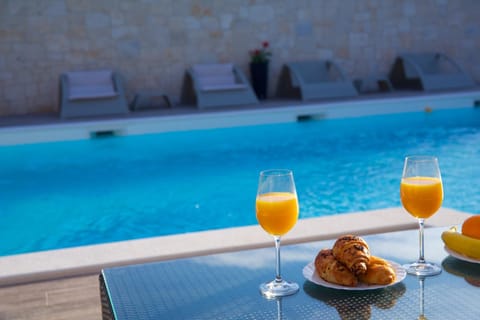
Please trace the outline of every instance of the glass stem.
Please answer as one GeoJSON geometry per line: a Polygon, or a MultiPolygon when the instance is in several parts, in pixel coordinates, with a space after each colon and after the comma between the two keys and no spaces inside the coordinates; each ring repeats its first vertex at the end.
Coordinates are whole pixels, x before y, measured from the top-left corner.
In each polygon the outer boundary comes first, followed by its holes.
{"type": "Polygon", "coordinates": [[[424,219],[418,219],[419,227],[419,257],[418,262],[421,263],[425,263],[424,254],[424,219]]]}
{"type": "Polygon", "coordinates": [[[275,281],[278,282],[282,282],[281,274],[280,259],[280,236],[274,236],[275,244],[275,249],[276,255],[275,253],[276,259],[276,274],[275,281]]]}

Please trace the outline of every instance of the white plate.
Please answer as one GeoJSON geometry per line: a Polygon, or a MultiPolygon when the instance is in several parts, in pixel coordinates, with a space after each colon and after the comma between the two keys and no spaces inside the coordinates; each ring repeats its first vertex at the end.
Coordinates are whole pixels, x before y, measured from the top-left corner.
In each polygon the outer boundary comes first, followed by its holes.
{"type": "Polygon", "coordinates": [[[405,269],[397,263],[390,261],[388,261],[394,270],[396,274],[396,279],[393,283],[386,285],[371,285],[360,283],[355,287],[344,286],[336,284],[330,283],[322,279],[317,273],[315,269],[314,262],[311,262],[303,268],[303,274],[306,279],[316,284],[326,287],[335,289],[355,291],[368,290],[372,290],[376,289],[383,288],[394,285],[404,280],[407,274],[405,269]]]}
{"type": "Polygon", "coordinates": [[[444,246],[445,251],[449,253],[452,256],[460,260],[465,261],[472,263],[480,264],[480,260],[468,257],[451,249],[446,246],[444,246]]]}

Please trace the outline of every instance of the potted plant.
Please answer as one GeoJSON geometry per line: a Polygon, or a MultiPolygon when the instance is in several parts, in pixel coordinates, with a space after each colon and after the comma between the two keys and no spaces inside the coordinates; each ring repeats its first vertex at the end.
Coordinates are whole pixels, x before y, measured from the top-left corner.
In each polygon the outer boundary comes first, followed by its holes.
{"type": "Polygon", "coordinates": [[[272,54],[270,50],[268,41],[263,41],[261,48],[252,50],[250,52],[250,72],[252,83],[253,88],[256,94],[259,99],[266,99],[267,95],[268,81],[268,70],[269,60],[272,54]]]}

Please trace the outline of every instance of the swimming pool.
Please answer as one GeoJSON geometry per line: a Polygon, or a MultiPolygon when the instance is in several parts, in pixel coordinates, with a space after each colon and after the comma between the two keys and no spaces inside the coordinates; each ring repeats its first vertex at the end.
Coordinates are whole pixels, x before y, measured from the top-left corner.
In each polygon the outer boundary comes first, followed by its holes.
{"type": "Polygon", "coordinates": [[[444,206],[472,213],[480,213],[480,194],[477,189],[480,176],[480,168],[476,163],[480,157],[480,111],[477,107],[452,110],[436,110],[430,113],[420,112],[279,124],[156,134],[1,147],[0,240],[0,254],[4,255],[155,236],[255,224],[254,201],[259,171],[266,168],[290,168],[294,170],[302,218],[399,206],[398,186],[405,154],[434,153],[439,159],[444,181],[445,197],[444,206]]]}

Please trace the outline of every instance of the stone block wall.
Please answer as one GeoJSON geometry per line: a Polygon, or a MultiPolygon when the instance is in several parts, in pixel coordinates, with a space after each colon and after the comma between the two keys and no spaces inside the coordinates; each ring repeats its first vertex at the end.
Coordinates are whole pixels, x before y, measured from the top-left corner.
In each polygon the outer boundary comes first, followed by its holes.
{"type": "Polygon", "coordinates": [[[54,112],[58,111],[58,75],[66,71],[105,68],[115,69],[123,75],[130,100],[136,90],[155,89],[164,91],[178,100],[185,69],[194,63],[222,62],[233,61],[248,74],[249,51],[261,46],[262,41],[270,41],[272,52],[269,95],[273,95],[280,70],[284,62],[303,59],[334,58],[352,78],[387,74],[397,53],[405,51],[441,51],[453,57],[480,83],[480,0],[344,0],[340,1],[322,0],[212,0],[208,1],[180,0],[0,0],[0,115],[54,112]]]}

